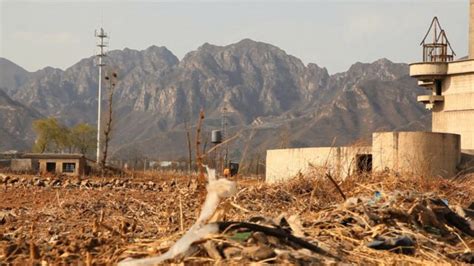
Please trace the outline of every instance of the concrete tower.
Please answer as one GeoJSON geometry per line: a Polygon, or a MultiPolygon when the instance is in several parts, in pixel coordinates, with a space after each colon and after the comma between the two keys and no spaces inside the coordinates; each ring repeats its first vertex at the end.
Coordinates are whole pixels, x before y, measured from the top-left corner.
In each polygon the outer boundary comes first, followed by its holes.
{"type": "Polygon", "coordinates": [[[465,60],[454,60],[455,55],[448,40],[436,17],[422,43],[423,47],[423,61],[416,63],[410,64],[410,75],[418,79],[418,84],[431,92],[427,95],[418,96],[418,101],[424,103],[428,109],[432,110],[432,132],[454,133],[461,135],[461,149],[468,152],[474,152],[474,0],[470,0],[469,29],[469,58],[465,60]],[[433,34],[433,38],[427,38],[431,31],[433,34]]]}
{"type": "Polygon", "coordinates": [[[469,59],[474,59],[474,0],[470,0],[470,4],[469,25],[469,42],[468,47],[469,51],[469,59]]]}

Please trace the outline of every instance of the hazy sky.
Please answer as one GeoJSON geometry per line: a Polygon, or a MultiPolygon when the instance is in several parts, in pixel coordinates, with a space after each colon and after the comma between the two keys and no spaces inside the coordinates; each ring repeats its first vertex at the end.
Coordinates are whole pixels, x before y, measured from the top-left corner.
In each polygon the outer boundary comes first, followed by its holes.
{"type": "Polygon", "coordinates": [[[66,69],[82,58],[94,55],[94,29],[100,27],[103,16],[103,27],[111,34],[110,49],[132,48],[142,50],[152,45],[165,46],[181,59],[188,52],[196,49],[206,42],[218,45],[225,45],[247,38],[270,43],[303,60],[305,64],[312,62],[327,68],[332,73],[344,71],[355,62],[369,62],[384,57],[396,62],[412,62],[421,59],[421,50],[419,44],[429,25],[433,16],[438,16],[459,58],[467,54],[468,22],[468,0],[416,1],[391,1],[387,0],[361,1],[330,1],[233,1],[229,0],[213,1],[69,1],[10,1],[0,0],[0,57],[4,57],[31,71],[50,66],[66,69]]]}

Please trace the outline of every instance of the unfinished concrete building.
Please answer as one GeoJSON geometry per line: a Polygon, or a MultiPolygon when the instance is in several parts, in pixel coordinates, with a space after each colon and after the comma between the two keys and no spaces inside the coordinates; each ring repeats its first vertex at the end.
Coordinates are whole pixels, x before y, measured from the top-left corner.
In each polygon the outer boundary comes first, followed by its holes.
{"type": "Polygon", "coordinates": [[[307,148],[268,150],[266,161],[266,182],[274,182],[288,179],[300,174],[306,174],[318,168],[322,167],[336,177],[343,178],[356,172],[367,171],[392,171],[400,173],[409,173],[425,176],[434,176],[451,177],[457,174],[462,168],[466,168],[472,165],[474,154],[474,0],[470,0],[469,37],[469,55],[467,59],[454,61],[455,54],[445,32],[435,16],[426,35],[421,44],[423,49],[422,61],[410,65],[410,75],[418,80],[419,85],[428,89],[429,94],[418,97],[418,101],[424,103],[426,107],[432,111],[432,132],[377,132],[372,135],[372,146],[360,147],[307,148]]]}
{"type": "Polygon", "coordinates": [[[428,43],[426,39],[422,42],[423,48],[423,61],[416,63],[410,64],[410,75],[418,80],[419,85],[429,90],[429,95],[418,96],[418,101],[424,103],[426,107],[432,111],[432,132],[439,132],[452,133],[461,135],[461,149],[467,153],[474,153],[474,1],[471,0],[470,6],[469,54],[468,59],[453,61],[454,52],[452,50],[444,32],[440,26],[436,18],[432,30],[438,29],[438,32],[433,32],[434,36],[434,41],[428,43]]]}

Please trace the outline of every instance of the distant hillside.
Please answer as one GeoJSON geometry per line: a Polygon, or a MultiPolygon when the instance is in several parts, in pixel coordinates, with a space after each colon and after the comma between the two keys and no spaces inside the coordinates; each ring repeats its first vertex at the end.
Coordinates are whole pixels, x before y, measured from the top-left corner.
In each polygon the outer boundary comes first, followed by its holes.
{"type": "Polygon", "coordinates": [[[13,90],[17,88],[23,84],[28,78],[30,73],[21,67],[10,61],[4,58],[0,58],[0,88],[10,93],[14,93],[13,90]]]}
{"type": "MultiPolygon", "coordinates": [[[[233,144],[232,153],[237,158],[250,146],[249,152],[262,152],[266,149],[278,147],[347,144],[361,138],[369,138],[371,131],[401,129],[406,130],[429,129],[430,115],[416,100],[416,96],[425,92],[408,75],[408,66],[381,59],[369,64],[355,63],[347,72],[329,75],[326,69],[314,64],[304,65],[301,60],[272,45],[247,39],[227,46],[216,46],[207,43],[189,53],[180,61],[167,48],[152,46],[142,51],[127,49],[109,52],[107,64],[119,73],[120,81],[117,88],[116,103],[115,132],[112,143],[112,150],[116,156],[128,156],[132,153],[139,153],[153,158],[170,159],[184,156],[186,152],[184,128],[184,121],[195,123],[200,109],[206,111],[205,130],[217,129],[221,123],[221,110],[226,104],[229,110],[229,119],[231,134],[238,131],[243,135],[233,144]]],[[[69,125],[81,121],[95,123],[96,115],[97,71],[92,58],[86,58],[66,70],[46,68],[34,73],[26,73],[27,79],[19,78],[19,82],[13,82],[13,76],[23,77],[24,73],[20,68],[8,72],[7,93],[15,100],[33,108],[45,116],[56,116],[69,125]]],[[[15,69],[11,62],[2,68],[15,69]]],[[[27,131],[22,124],[13,127],[27,131]]]]}
{"type": "Polygon", "coordinates": [[[2,125],[0,128],[0,151],[13,149],[22,150],[30,150],[32,144],[34,140],[34,136],[31,127],[33,121],[42,117],[38,112],[23,105],[11,99],[4,91],[0,89],[0,124],[2,125]]]}

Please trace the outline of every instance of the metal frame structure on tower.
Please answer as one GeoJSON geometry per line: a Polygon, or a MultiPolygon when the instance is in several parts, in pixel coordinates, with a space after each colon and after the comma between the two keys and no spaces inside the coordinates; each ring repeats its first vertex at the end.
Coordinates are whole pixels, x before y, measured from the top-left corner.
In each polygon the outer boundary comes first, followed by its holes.
{"type": "Polygon", "coordinates": [[[453,60],[456,55],[447,37],[446,32],[442,28],[437,17],[434,17],[427,32],[420,45],[423,46],[423,62],[449,62],[453,60]],[[431,32],[432,38],[432,42],[428,42],[427,39],[429,36],[431,32]]]}

